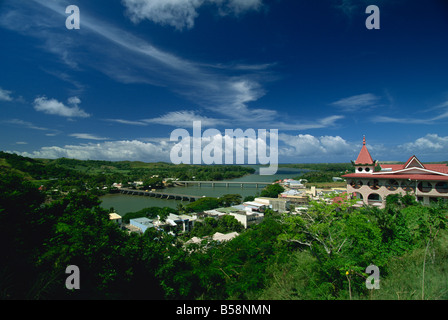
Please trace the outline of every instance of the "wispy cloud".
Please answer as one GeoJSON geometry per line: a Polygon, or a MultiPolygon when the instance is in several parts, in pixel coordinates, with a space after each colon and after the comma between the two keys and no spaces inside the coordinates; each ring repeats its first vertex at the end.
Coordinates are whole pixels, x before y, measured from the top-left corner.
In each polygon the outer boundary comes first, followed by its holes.
{"type": "Polygon", "coordinates": [[[362,94],[349,97],[341,99],[330,104],[337,107],[343,111],[348,112],[352,112],[357,111],[361,109],[371,108],[375,107],[380,99],[380,97],[370,93],[365,93],[367,94],[362,94]]]}
{"type": "MultiPolygon", "coordinates": [[[[30,2],[35,6],[39,4],[38,13],[47,8],[49,14],[54,15],[56,19],[47,19],[38,32],[34,28],[35,24],[39,22],[37,17],[21,6],[11,2],[11,6],[15,6],[16,10],[4,13],[0,20],[2,25],[8,28],[43,40],[45,49],[59,56],[60,60],[66,63],[69,67],[78,69],[84,66],[93,67],[119,82],[128,83],[143,83],[158,86],[168,87],[172,91],[185,97],[201,107],[228,115],[234,116],[238,113],[244,116],[252,116],[252,110],[248,108],[247,104],[255,101],[264,95],[260,81],[262,76],[258,72],[261,65],[256,65],[252,70],[248,64],[236,71],[237,75],[230,75],[232,69],[220,71],[212,66],[208,67],[200,63],[187,60],[157,48],[149,42],[130,33],[92,17],[84,11],[82,17],[82,27],[76,34],[82,34],[82,38],[67,37],[66,30],[61,30],[60,25],[51,21],[58,21],[57,16],[64,15],[65,9],[61,1],[51,1],[35,0],[30,2]],[[84,55],[74,55],[70,52],[77,52],[83,50],[84,55]],[[93,59],[84,59],[87,55],[93,59]],[[247,74],[241,75],[242,69],[247,74]]],[[[239,1],[229,1],[226,5],[244,8],[243,4],[238,5],[239,1]]],[[[267,72],[268,64],[263,64],[263,72],[267,72]]],[[[262,112],[255,109],[254,113],[259,116],[262,112]]],[[[267,109],[264,114],[271,112],[267,109]]],[[[253,6],[257,3],[251,1],[253,6]]]]}
{"type": "Polygon", "coordinates": [[[142,126],[146,126],[148,124],[142,121],[138,121],[122,119],[104,119],[104,121],[113,122],[121,124],[130,125],[142,126]]]}
{"type": "Polygon", "coordinates": [[[345,117],[341,115],[333,115],[335,116],[330,116],[318,119],[315,119],[311,121],[299,121],[279,122],[271,123],[267,121],[262,123],[257,127],[273,128],[285,131],[292,131],[303,130],[318,129],[332,127],[337,125],[337,121],[341,120],[345,117]]]}
{"type": "Polygon", "coordinates": [[[425,113],[429,112],[433,113],[438,112],[439,114],[435,116],[426,118],[422,118],[421,116],[409,117],[410,116],[405,117],[395,116],[397,117],[385,116],[381,116],[379,115],[372,118],[372,122],[385,123],[390,123],[413,124],[422,124],[431,125],[436,123],[442,120],[448,119],[448,100],[438,105],[425,109],[425,113]]]}
{"type": "Polygon", "coordinates": [[[255,118],[238,117],[232,118],[212,118],[200,115],[194,111],[178,111],[170,112],[155,118],[137,120],[113,119],[104,119],[107,121],[127,125],[146,126],[150,124],[155,124],[185,128],[191,128],[194,121],[201,121],[201,127],[228,128],[250,128],[275,129],[287,131],[318,129],[332,127],[336,126],[338,121],[344,119],[344,116],[340,115],[329,116],[311,121],[294,121],[290,122],[278,121],[270,121],[270,118],[260,113],[259,119],[255,118]]]}
{"type": "Polygon", "coordinates": [[[12,93],[13,92],[0,88],[0,101],[7,101],[9,102],[13,100],[12,93]]]}
{"type": "Polygon", "coordinates": [[[378,116],[376,116],[372,118],[372,122],[377,123],[375,122],[384,123],[393,123],[412,124],[427,124],[429,125],[433,123],[433,119],[421,119],[417,118],[401,117],[378,116]]]}
{"type": "MultiPolygon", "coordinates": [[[[85,67],[93,68],[122,83],[140,83],[164,87],[192,102],[195,110],[204,109],[211,115],[201,120],[214,125],[232,123],[254,127],[254,125],[287,130],[320,128],[333,125],[343,116],[331,115],[322,119],[293,123],[283,123],[284,116],[275,110],[253,107],[258,100],[265,95],[264,84],[273,79],[275,62],[255,65],[232,63],[204,64],[200,62],[188,60],[156,47],[148,41],[91,16],[89,12],[83,11],[81,27],[73,37],[68,37],[66,32],[56,21],[66,13],[62,1],[52,1],[35,0],[31,1],[40,11],[48,10],[47,14],[54,15],[56,19],[47,19],[38,31],[34,29],[34,25],[39,22],[37,17],[12,1],[10,6],[15,6],[17,10],[0,15],[0,23],[8,28],[42,40],[45,49],[59,56],[60,60],[72,68],[79,70],[85,67]],[[84,51],[82,55],[72,55],[80,50],[84,51]]],[[[214,4],[235,14],[258,8],[262,1],[213,0],[214,4]]],[[[181,4],[190,4],[195,1],[136,1],[128,1],[132,10],[137,10],[140,4],[144,8],[155,2],[159,8],[164,8],[163,3],[171,3],[171,7],[182,8],[181,4]]],[[[199,115],[196,111],[181,110],[176,113],[170,113],[145,121],[151,123],[164,123],[169,125],[174,122],[168,117],[183,114],[190,119],[199,115]]],[[[113,122],[132,125],[143,125],[141,120],[109,119],[113,122]]],[[[61,102],[53,101],[55,109],[68,111],[61,102]]],[[[74,114],[82,115],[82,109],[74,114]]]]}
{"type": "Polygon", "coordinates": [[[37,126],[30,122],[19,119],[13,119],[9,120],[6,120],[2,122],[9,124],[26,128],[35,130],[46,131],[50,130],[50,129],[43,127],[41,127],[37,126]]]}
{"type": "Polygon", "coordinates": [[[199,8],[204,5],[215,5],[220,15],[238,15],[251,10],[258,10],[262,5],[262,0],[121,0],[126,8],[126,12],[130,19],[135,23],[145,20],[149,20],[158,24],[172,26],[178,30],[189,29],[193,27],[195,19],[199,16],[199,8]]]}
{"type": "Polygon", "coordinates": [[[61,131],[44,127],[39,126],[32,123],[33,122],[26,121],[19,119],[12,119],[8,120],[5,120],[0,122],[2,123],[27,129],[42,131],[46,132],[45,135],[48,136],[55,136],[60,135],[61,131]]]}
{"type": "Polygon", "coordinates": [[[65,72],[53,70],[42,68],[43,71],[65,82],[70,83],[73,87],[73,89],[70,89],[73,95],[79,95],[85,91],[86,87],[86,86],[78,81],[76,80],[71,76],[65,72]]]}
{"type": "Polygon", "coordinates": [[[101,137],[92,134],[84,133],[74,133],[69,135],[69,136],[74,137],[78,139],[95,140],[109,140],[109,138],[101,137]]]}
{"type": "Polygon", "coordinates": [[[192,127],[194,121],[201,121],[201,125],[205,127],[214,127],[226,125],[226,121],[220,119],[216,119],[200,115],[194,111],[190,111],[180,111],[170,112],[166,114],[156,118],[146,119],[141,121],[149,123],[159,124],[185,128],[186,127],[192,127]]]}
{"type": "Polygon", "coordinates": [[[60,102],[55,99],[49,99],[45,97],[39,97],[34,100],[34,110],[42,112],[52,115],[56,115],[66,117],[80,117],[85,118],[91,116],[77,106],[82,102],[78,97],[72,97],[68,99],[68,103],[71,107],[67,106],[61,102],[60,102]]]}
{"type": "Polygon", "coordinates": [[[443,119],[448,118],[448,101],[445,102],[438,105],[431,109],[436,110],[442,110],[442,113],[439,115],[433,118],[433,120],[439,120],[443,119]]]}

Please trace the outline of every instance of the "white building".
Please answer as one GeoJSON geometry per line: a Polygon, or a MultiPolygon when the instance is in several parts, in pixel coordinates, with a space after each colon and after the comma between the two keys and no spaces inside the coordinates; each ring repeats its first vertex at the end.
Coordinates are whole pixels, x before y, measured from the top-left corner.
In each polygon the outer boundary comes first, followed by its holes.
{"type": "Polygon", "coordinates": [[[152,228],[154,227],[153,220],[151,220],[145,217],[140,218],[130,219],[130,225],[135,227],[135,228],[139,229],[141,233],[144,233],[147,229],[152,228]]]}
{"type": "Polygon", "coordinates": [[[254,202],[262,204],[270,208],[275,211],[279,212],[283,212],[288,211],[291,203],[290,199],[286,198],[274,198],[264,197],[254,198],[254,202]]]}
{"type": "Polygon", "coordinates": [[[239,233],[235,232],[227,233],[229,234],[224,234],[217,232],[212,236],[212,240],[221,242],[228,241],[239,235],[239,233]]]}
{"type": "Polygon", "coordinates": [[[109,215],[109,219],[114,222],[120,227],[121,227],[122,223],[122,217],[116,213],[110,213],[109,215]]]}
{"type": "Polygon", "coordinates": [[[240,222],[246,229],[251,225],[260,223],[263,219],[264,218],[264,214],[257,212],[255,212],[251,211],[251,208],[247,208],[247,211],[245,211],[231,212],[230,215],[234,216],[236,220],[240,222]]]}
{"type": "Polygon", "coordinates": [[[194,221],[198,218],[186,215],[178,215],[170,213],[163,222],[158,216],[158,219],[154,221],[154,225],[160,228],[167,228],[171,230],[174,229],[181,232],[186,232],[190,231],[193,227],[194,225],[194,221]]]}

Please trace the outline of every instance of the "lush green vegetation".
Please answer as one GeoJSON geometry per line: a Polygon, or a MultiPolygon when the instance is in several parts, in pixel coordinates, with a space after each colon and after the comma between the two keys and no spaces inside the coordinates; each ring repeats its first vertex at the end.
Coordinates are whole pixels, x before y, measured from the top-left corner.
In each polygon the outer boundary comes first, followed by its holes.
{"type": "Polygon", "coordinates": [[[280,237],[285,241],[295,243],[302,248],[307,246],[309,250],[296,250],[289,261],[272,265],[270,285],[264,290],[260,297],[264,299],[420,299],[448,299],[446,287],[448,276],[446,272],[447,240],[448,207],[446,202],[441,202],[431,207],[424,207],[414,201],[412,196],[394,196],[389,198],[386,209],[367,207],[357,210],[349,210],[344,206],[337,210],[333,206],[323,206],[317,203],[307,215],[287,218],[289,230],[280,237]],[[379,267],[381,274],[380,290],[368,291],[365,287],[366,276],[365,269],[371,263],[379,267]],[[288,274],[282,279],[279,274],[288,274]]]}
{"type": "Polygon", "coordinates": [[[350,171],[354,169],[351,163],[313,163],[305,164],[307,163],[303,164],[279,164],[279,167],[293,168],[310,170],[315,171],[324,171],[341,172],[345,172],[346,170],[350,171]]]}
{"type": "Polygon", "coordinates": [[[297,177],[294,179],[306,179],[310,184],[317,183],[324,183],[333,182],[333,177],[340,177],[345,173],[353,171],[353,166],[349,163],[315,163],[311,164],[283,164],[279,166],[284,167],[303,169],[310,170],[297,177]]]}
{"type": "Polygon", "coordinates": [[[233,216],[229,215],[224,215],[221,219],[217,219],[210,217],[206,217],[203,222],[196,222],[193,228],[184,238],[190,238],[195,236],[200,238],[212,235],[217,232],[225,234],[231,232],[240,232],[244,229],[243,225],[239,222],[233,216]]]}
{"type": "MultiPolygon", "coordinates": [[[[313,201],[309,210],[301,215],[280,214],[268,210],[262,223],[245,230],[231,215],[219,220],[207,219],[197,224],[189,234],[176,237],[151,228],[142,235],[129,234],[110,221],[106,210],[102,209],[97,195],[81,189],[94,177],[105,177],[105,174],[83,172],[79,167],[68,167],[67,160],[35,160],[12,155],[0,154],[0,241],[3,250],[0,259],[0,299],[448,299],[447,283],[448,239],[448,203],[443,201],[427,206],[417,203],[412,196],[388,196],[385,210],[372,207],[352,208],[350,200],[329,204],[313,201]],[[38,190],[41,179],[68,181],[74,177],[81,179],[77,188],[50,200],[47,193],[38,190]],[[186,244],[186,240],[194,235],[200,237],[228,231],[237,231],[241,234],[227,243],[186,244]],[[68,290],[65,286],[66,275],[65,270],[68,265],[78,265],[81,273],[81,290],[68,290]],[[380,290],[367,290],[366,285],[366,267],[373,264],[380,268],[380,290]]],[[[205,210],[241,202],[240,195],[227,195],[220,198],[204,198],[187,206],[178,208],[177,212],[182,213],[192,210],[205,210]]],[[[167,208],[148,208],[125,216],[126,220],[138,216],[163,217],[174,210],[167,208]]],[[[97,168],[114,171],[135,169],[149,164],[123,163],[113,169],[102,167],[111,163],[96,162],[97,168]]],[[[273,185],[268,192],[281,190],[273,185]]],[[[153,164],[162,167],[166,164],[153,164]]]]}
{"type": "Polygon", "coordinates": [[[129,223],[129,220],[132,219],[144,217],[151,219],[154,219],[158,217],[158,216],[162,219],[166,218],[170,213],[177,213],[177,211],[169,207],[148,207],[150,208],[145,208],[135,212],[129,212],[124,215],[123,214],[122,221],[125,223],[129,223]]]}
{"type": "Polygon", "coordinates": [[[249,167],[226,165],[207,166],[203,165],[176,165],[162,162],[150,163],[123,161],[114,162],[110,161],[68,159],[64,158],[56,159],[33,159],[0,151],[0,170],[14,172],[25,179],[31,181],[37,186],[43,186],[49,195],[56,199],[62,193],[66,193],[70,191],[88,191],[94,194],[100,195],[110,191],[113,183],[122,183],[125,187],[130,182],[143,181],[143,188],[164,188],[164,179],[195,180],[219,180],[236,178],[252,173],[256,170],[249,167]]]}
{"type": "Polygon", "coordinates": [[[267,186],[261,191],[260,196],[260,197],[264,197],[277,198],[280,193],[284,192],[285,189],[281,186],[278,184],[272,184],[267,186]]]}
{"type": "MultiPolygon", "coordinates": [[[[410,196],[389,198],[386,209],[368,207],[357,209],[350,208],[350,201],[328,205],[316,201],[306,214],[292,216],[268,212],[263,222],[246,230],[229,242],[211,244],[191,244],[186,247],[182,237],[175,237],[151,228],[143,235],[129,234],[108,220],[108,212],[100,207],[98,198],[90,194],[80,192],[70,193],[60,199],[45,203],[45,197],[33,184],[14,173],[3,171],[0,177],[0,240],[3,248],[0,267],[0,297],[4,299],[249,299],[448,299],[447,282],[448,235],[446,229],[448,221],[448,203],[442,202],[426,207],[414,201],[410,196]],[[65,267],[76,264],[81,270],[81,290],[69,290],[65,288],[65,267]],[[381,273],[381,290],[366,290],[366,267],[371,264],[378,266],[381,273]]],[[[227,231],[237,228],[236,222],[229,218],[220,222],[207,220],[194,231],[198,237],[218,230],[227,231]]]]}

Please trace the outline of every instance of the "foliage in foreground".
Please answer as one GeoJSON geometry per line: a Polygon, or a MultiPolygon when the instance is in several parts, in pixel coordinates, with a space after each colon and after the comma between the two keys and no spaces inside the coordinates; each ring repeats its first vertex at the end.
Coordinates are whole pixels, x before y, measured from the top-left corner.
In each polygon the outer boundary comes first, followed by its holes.
{"type": "Polygon", "coordinates": [[[296,299],[447,299],[447,276],[448,238],[446,229],[448,206],[445,201],[425,208],[408,197],[390,198],[385,209],[371,208],[351,209],[348,201],[325,205],[317,201],[306,214],[291,216],[269,212],[262,223],[242,232],[239,236],[228,242],[185,245],[180,238],[152,229],[141,235],[126,233],[108,220],[108,212],[100,207],[98,198],[84,193],[72,193],[59,200],[47,203],[43,195],[32,185],[13,174],[0,174],[0,239],[3,249],[0,266],[0,298],[7,299],[296,299]],[[69,291],[65,287],[65,267],[73,264],[79,266],[81,273],[81,289],[69,291]],[[365,286],[365,268],[371,264],[377,265],[381,273],[381,290],[368,291],[365,286]]]}

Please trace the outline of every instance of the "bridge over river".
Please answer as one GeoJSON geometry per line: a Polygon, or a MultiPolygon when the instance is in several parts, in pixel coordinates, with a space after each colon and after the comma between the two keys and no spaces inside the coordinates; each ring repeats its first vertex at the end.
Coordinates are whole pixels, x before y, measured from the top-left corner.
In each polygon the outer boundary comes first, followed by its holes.
{"type": "MultiPolygon", "coordinates": [[[[195,201],[203,197],[199,195],[189,195],[177,193],[158,191],[148,191],[135,189],[125,188],[120,188],[119,192],[123,194],[134,195],[146,196],[163,199],[169,199],[187,201],[195,201]]],[[[234,186],[238,186],[238,185],[242,188],[246,186],[252,186],[256,188],[264,187],[273,183],[271,182],[247,182],[225,181],[174,181],[174,184],[180,186],[196,185],[201,186],[209,186],[213,187],[218,186],[223,186],[227,187],[234,186]]]]}
{"type": "Polygon", "coordinates": [[[134,189],[122,188],[118,191],[123,194],[136,195],[146,196],[164,199],[170,199],[188,201],[195,201],[200,198],[202,198],[202,196],[192,195],[188,195],[173,193],[169,193],[154,191],[147,191],[134,189]]]}
{"type": "Polygon", "coordinates": [[[175,184],[186,186],[195,184],[199,186],[204,185],[210,185],[214,187],[218,185],[224,185],[227,187],[231,186],[240,185],[241,187],[248,186],[254,186],[257,188],[261,187],[260,186],[264,187],[273,183],[274,182],[254,182],[232,181],[174,181],[175,184]]]}

